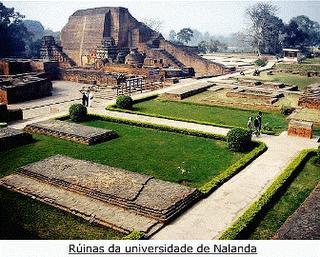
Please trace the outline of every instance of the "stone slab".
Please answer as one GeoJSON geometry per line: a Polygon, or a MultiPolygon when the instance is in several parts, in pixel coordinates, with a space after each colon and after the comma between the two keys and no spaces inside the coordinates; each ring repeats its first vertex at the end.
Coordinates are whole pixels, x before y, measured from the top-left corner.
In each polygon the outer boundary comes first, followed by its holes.
{"type": "Polygon", "coordinates": [[[18,146],[30,143],[32,142],[32,135],[29,134],[21,130],[19,130],[7,127],[3,127],[5,128],[0,128],[0,152],[5,151],[18,146]]]}
{"type": "Polygon", "coordinates": [[[320,182],[313,191],[302,204],[286,221],[277,232],[273,239],[289,240],[287,239],[304,240],[320,240],[320,182]]]}
{"type": "Polygon", "coordinates": [[[125,209],[90,197],[82,194],[64,189],[21,174],[12,174],[0,180],[0,185],[12,191],[20,193],[50,205],[71,213],[87,220],[125,233],[129,233],[133,230],[144,232],[148,236],[156,231],[164,225],[157,220],[152,218],[143,216],[131,211],[125,209]]]}
{"type": "Polygon", "coordinates": [[[57,155],[35,163],[27,165],[18,169],[19,173],[41,181],[86,195],[96,199],[110,203],[162,221],[167,221],[173,217],[201,196],[200,192],[195,189],[169,182],[158,180],[152,177],[139,174],[121,169],[94,163],[87,161],[79,160],[64,156],[57,155]]]}
{"type": "Polygon", "coordinates": [[[49,120],[27,125],[24,130],[31,133],[36,133],[48,135],[63,139],[64,139],[87,145],[95,144],[116,138],[117,134],[114,131],[105,129],[92,127],[70,122],[55,120],[49,120]]]}
{"type": "Polygon", "coordinates": [[[210,87],[212,86],[212,83],[202,82],[200,83],[198,83],[175,89],[169,91],[165,93],[161,94],[161,98],[163,98],[173,100],[181,100],[191,96],[205,91],[210,87]]]}

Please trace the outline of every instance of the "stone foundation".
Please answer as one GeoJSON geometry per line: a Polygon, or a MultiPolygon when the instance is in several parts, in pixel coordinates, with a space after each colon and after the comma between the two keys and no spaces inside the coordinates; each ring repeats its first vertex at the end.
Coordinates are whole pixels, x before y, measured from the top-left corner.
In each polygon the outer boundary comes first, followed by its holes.
{"type": "Polygon", "coordinates": [[[284,96],[284,94],[270,91],[256,90],[241,89],[237,89],[226,93],[226,96],[229,97],[243,98],[260,100],[265,102],[269,104],[272,104],[279,100],[279,98],[285,97],[284,96]]]}
{"type": "Polygon", "coordinates": [[[51,81],[46,78],[43,78],[43,73],[38,74],[40,75],[34,74],[25,74],[9,76],[0,76],[0,102],[7,104],[13,104],[44,97],[52,95],[51,90],[52,92],[52,85],[51,81]]]}
{"type": "Polygon", "coordinates": [[[288,135],[291,136],[296,136],[310,138],[308,139],[312,138],[312,132],[313,124],[310,122],[301,121],[297,120],[292,120],[289,122],[288,135]]]}
{"type": "Polygon", "coordinates": [[[39,200],[94,221],[100,224],[125,232],[129,232],[133,229],[151,234],[160,228],[163,224],[177,215],[200,197],[201,193],[195,189],[169,182],[159,180],[152,177],[112,167],[59,155],[19,168],[16,173],[0,180],[0,184],[6,188],[34,197],[39,200]]]}
{"type": "Polygon", "coordinates": [[[273,239],[288,240],[319,240],[320,238],[320,184],[318,184],[311,194],[307,198],[302,204],[286,221],[277,232],[273,239]]]}
{"type": "Polygon", "coordinates": [[[15,147],[27,144],[32,142],[32,136],[29,134],[22,131],[6,127],[7,128],[0,128],[0,152],[8,150],[15,147]]]}
{"type": "Polygon", "coordinates": [[[46,121],[30,124],[24,128],[25,132],[42,134],[52,136],[63,139],[83,144],[90,145],[99,143],[113,139],[117,137],[117,134],[113,131],[99,128],[91,127],[69,122],[53,120],[46,121]]]}
{"type": "Polygon", "coordinates": [[[174,100],[181,100],[196,94],[201,93],[205,91],[210,87],[213,85],[206,82],[203,83],[199,83],[181,88],[177,89],[174,89],[168,92],[161,94],[160,97],[165,99],[174,100]]]}

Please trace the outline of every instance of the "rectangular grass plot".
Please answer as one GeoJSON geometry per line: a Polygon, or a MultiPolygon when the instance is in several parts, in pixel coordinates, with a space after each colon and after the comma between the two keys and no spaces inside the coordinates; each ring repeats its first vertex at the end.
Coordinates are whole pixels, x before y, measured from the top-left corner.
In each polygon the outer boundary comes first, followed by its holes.
{"type": "Polygon", "coordinates": [[[31,124],[30,124],[25,127],[24,130],[31,133],[35,133],[47,135],[76,142],[79,143],[89,145],[95,144],[110,140],[118,137],[115,131],[92,127],[74,123],[64,121],[54,120],[45,121],[31,124]]]}

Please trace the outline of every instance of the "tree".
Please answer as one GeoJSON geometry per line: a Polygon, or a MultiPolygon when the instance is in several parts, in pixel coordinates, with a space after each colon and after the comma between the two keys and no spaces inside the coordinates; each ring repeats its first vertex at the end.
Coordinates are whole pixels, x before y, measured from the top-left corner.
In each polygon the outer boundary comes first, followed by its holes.
{"type": "Polygon", "coordinates": [[[180,30],[177,34],[177,39],[181,42],[186,44],[190,41],[193,36],[193,30],[192,32],[191,28],[184,28],[180,30]]]}
{"type": "Polygon", "coordinates": [[[175,31],[174,30],[170,30],[168,38],[169,41],[173,43],[176,42],[177,39],[176,38],[177,35],[175,31]]]}
{"type": "Polygon", "coordinates": [[[207,53],[207,42],[205,41],[201,41],[198,45],[198,51],[201,53],[207,53]]]}
{"type": "Polygon", "coordinates": [[[318,22],[312,20],[306,16],[302,15],[301,15],[291,19],[288,25],[286,26],[285,31],[285,45],[290,47],[303,46],[312,46],[319,45],[320,43],[320,26],[318,22]]]}
{"type": "Polygon", "coordinates": [[[21,20],[25,17],[19,13],[14,11],[14,8],[8,8],[0,2],[0,57],[15,56],[23,56],[25,52],[26,48],[26,43],[31,41],[31,35],[23,24],[21,20]]]}
{"type": "Polygon", "coordinates": [[[161,30],[163,25],[163,21],[155,18],[145,18],[147,19],[143,19],[143,23],[153,30],[159,33],[160,33],[161,30]]]}
{"type": "Polygon", "coordinates": [[[267,3],[260,2],[246,9],[246,15],[250,21],[250,25],[247,31],[247,34],[250,39],[252,45],[257,51],[260,56],[262,52],[263,53],[276,53],[280,51],[281,47],[281,37],[280,39],[281,31],[285,28],[282,20],[276,17],[277,7],[271,4],[267,3]]]}

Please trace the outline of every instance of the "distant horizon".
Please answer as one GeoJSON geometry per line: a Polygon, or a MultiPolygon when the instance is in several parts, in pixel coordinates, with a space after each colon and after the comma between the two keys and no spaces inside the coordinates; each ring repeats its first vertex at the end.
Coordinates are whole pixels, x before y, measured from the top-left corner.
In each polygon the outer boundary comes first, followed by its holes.
{"type": "MultiPolygon", "coordinates": [[[[131,15],[139,21],[146,19],[157,19],[163,21],[163,25],[160,31],[166,37],[171,29],[178,31],[186,26],[204,33],[208,32],[212,35],[225,37],[241,31],[245,28],[245,8],[257,2],[255,1],[176,1],[129,1],[111,1],[107,0],[102,2],[81,1],[77,2],[73,1],[60,1],[57,5],[57,1],[3,1],[3,4],[8,7],[14,7],[16,12],[17,11],[24,15],[26,20],[38,20],[46,29],[50,29],[54,31],[60,31],[67,22],[69,17],[76,11],[82,9],[105,7],[124,7],[128,9],[131,15]]],[[[278,15],[286,24],[293,17],[300,15],[305,15],[320,23],[320,1],[272,1],[271,3],[278,6],[278,15]]]]}

